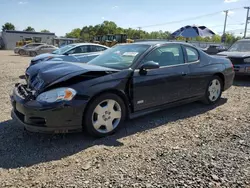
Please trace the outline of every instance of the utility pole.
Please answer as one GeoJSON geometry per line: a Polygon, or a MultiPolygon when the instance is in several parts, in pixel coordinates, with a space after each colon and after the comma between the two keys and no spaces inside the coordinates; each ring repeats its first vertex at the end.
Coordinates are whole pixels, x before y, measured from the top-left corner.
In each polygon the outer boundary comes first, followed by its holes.
{"type": "Polygon", "coordinates": [[[246,38],[247,32],[248,20],[250,19],[249,16],[249,11],[250,7],[245,7],[243,8],[247,9],[247,13],[245,26],[244,37],[242,38],[246,38]]]}
{"type": "Polygon", "coordinates": [[[226,29],[227,20],[228,14],[228,10],[224,11],[225,13],[225,17],[224,26],[223,35],[225,35],[226,29]]]}
{"type": "Polygon", "coordinates": [[[226,33],[225,35],[227,22],[228,12],[230,11],[227,10],[223,12],[225,12],[225,17],[224,26],[223,33],[221,38],[221,42],[224,43],[225,43],[226,39],[226,33]]]}
{"type": "Polygon", "coordinates": [[[140,38],[140,33],[141,27],[138,27],[139,31],[139,40],[140,38]]]}

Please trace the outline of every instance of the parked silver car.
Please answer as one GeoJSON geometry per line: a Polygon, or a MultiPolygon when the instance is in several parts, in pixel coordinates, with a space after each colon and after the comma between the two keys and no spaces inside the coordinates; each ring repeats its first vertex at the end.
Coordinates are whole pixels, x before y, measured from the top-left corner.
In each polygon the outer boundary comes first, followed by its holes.
{"type": "Polygon", "coordinates": [[[36,56],[40,54],[51,53],[56,50],[58,49],[58,47],[51,45],[43,44],[45,45],[43,45],[37,46],[39,47],[25,49],[25,54],[30,56],[32,57],[36,56]]]}
{"type": "Polygon", "coordinates": [[[15,54],[24,55],[26,54],[26,50],[28,49],[35,48],[42,45],[45,45],[45,43],[30,43],[28,44],[20,47],[16,47],[15,46],[14,51],[15,54]]]}

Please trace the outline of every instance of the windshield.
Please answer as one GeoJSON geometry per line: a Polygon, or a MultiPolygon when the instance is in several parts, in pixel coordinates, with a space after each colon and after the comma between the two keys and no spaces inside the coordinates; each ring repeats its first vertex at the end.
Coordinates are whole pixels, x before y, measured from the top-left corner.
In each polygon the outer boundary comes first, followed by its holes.
{"type": "Polygon", "coordinates": [[[89,64],[101,66],[110,68],[119,69],[124,69],[128,68],[133,64],[134,60],[138,57],[150,47],[150,45],[134,44],[128,44],[124,45],[117,45],[107,50],[102,54],[89,62],[87,63],[89,64]]]}
{"type": "Polygon", "coordinates": [[[250,41],[239,41],[241,42],[237,42],[232,45],[228,50],[228,51],[233,52],[250,52],[250,41]]]}
{"type": "Polygon", "coordinates": [[[52,54],[55,54],[62,55],[66,52],[72,48],[76,46],[76,45],[71,44],[66,46],[65,46],[58,49],[52,52],[52,54]]]}

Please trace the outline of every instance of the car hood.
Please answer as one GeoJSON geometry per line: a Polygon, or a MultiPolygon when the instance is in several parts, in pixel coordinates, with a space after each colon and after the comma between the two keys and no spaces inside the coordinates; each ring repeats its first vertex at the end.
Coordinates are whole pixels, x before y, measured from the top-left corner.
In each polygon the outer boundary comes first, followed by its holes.
{"type": "MultiPolygon", "coordinates": [[[[26,70],[26,76],[28,77],[27,81],[29,85],[33,88],[38,91],[43,90],[50,86],[67,80],[76,76],[81,75],[92,72],[101,72],[109,74],[114,72],[118,72],[119,70],[92,65],[79,63],[66,62],[62,61],[61,62],[57,61],[48,61],[45,63],[43,63],[32,66],[26,70]],[[37,66],[39,66],[39,70],[37,72],[37,66]]],[[[98,76],[100,75],[102,74],[98,74],[98,76]]]]}
{"type": "Polygon", "coordinates": [[[36,57],[32,58],[31,62],[32,61],[37,61],[43,59],[45,59],[49,57],[60,57],[65,55],[61,55],[49,53],[45,53],[43,54],[37,55],[36,57]]]}
{"type": "Polygon", "coordinates": [[[237,52],[223,51],[225,52],[221,52],[216,55],[231,57],[240,58],[250,57],[250,52],[237,52]]]}

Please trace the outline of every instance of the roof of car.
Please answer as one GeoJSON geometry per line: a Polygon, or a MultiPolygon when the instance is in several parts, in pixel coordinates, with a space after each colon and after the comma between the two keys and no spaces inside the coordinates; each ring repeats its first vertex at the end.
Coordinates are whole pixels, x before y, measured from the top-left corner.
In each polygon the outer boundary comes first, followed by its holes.
{"type": "Polygon", "coordinates": [[[108,47],[100,44],[92,43],[72,43],[72,45],[80,46],[83,45],[93,45],[105,47],[108,47]]]}
{"type": "Polygon", "coordinates": [[[250,41],[250,39],[239,39],[241,40],[237,40],[240,41],[250,41]]]}
{"type": "Polygon", "coordinates": [[[183,44],[187,45],[194,46],[193,44],[186,42],[178,42],[172,41],[174,42],[170,41],[159,41],[155,40],[157,41],[140,41],[132,43],[134,44],[145,44],[153,46],[155,45],[168,44],[183,44]]]}

